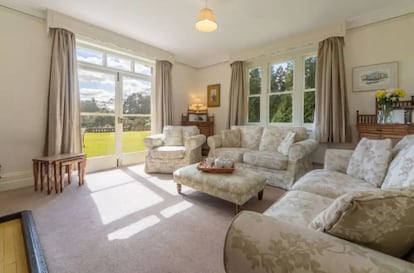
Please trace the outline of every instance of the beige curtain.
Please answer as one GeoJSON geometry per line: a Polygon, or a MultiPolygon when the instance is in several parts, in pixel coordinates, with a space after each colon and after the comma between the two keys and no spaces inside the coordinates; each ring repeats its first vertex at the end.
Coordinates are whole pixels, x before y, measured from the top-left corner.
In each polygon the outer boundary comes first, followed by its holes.
{"type": "Polygon", "coordinates": [[[229,105],[229,109],[228,122],[227,127],[229,128],[233,125],[243,125],[245,121],[245,115],[246,117],[245,108],[244,81],[244,66],[242,61],[236,61],[231,64],[232,71],[231,76],[230,88],[229,105]]]}
{"type": "Polygon", "coordinates": [[[315,135],[318,141],[322,143],[337,143],[352,142],[352,137],[349,122],[349,116],[346,91],[346,85],[344,59],[343,51],[344,43],[343,37],[331,37],[319,43],[316,73],[316,91],[315,114],[315,135]]]}
{"type": "Polygon", "coordinates": [[[80,103],[77,72],[76,46],[75,35],[67,30],[61,29],[54,29],[49,89],[48,104],[46,155],[53,155],[67,153],[76,153],[82,151],[81,141],[80,120],[80,111],[79,107],[80,103]]]}
{"type": "Polygon", "coordinates": [[[171,75],[172,65],[169,61],[156,61],[156,82],[155,103],[155,107],[153,111],[154,121],[154,125],[153,129],[155,133],[161,133],[164,126],[173,124],[172,123],[173,112],[172,107],[172,79],[171,75]]]}

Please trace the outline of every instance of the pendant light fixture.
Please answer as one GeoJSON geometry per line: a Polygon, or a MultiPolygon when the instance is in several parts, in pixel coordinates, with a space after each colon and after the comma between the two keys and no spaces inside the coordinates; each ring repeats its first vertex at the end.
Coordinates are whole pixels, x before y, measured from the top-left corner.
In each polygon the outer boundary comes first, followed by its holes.
{"type": "Polygon", "coordinates": [[[195,27],[198,31],[203,32],[211,32],[217,29],[217,24],[215,20],[215,17],[211,9],[207,8],[207,0],[205,0],[205,8],[201,9],[199,14],[198,19],[195,25],[195,27]]]}

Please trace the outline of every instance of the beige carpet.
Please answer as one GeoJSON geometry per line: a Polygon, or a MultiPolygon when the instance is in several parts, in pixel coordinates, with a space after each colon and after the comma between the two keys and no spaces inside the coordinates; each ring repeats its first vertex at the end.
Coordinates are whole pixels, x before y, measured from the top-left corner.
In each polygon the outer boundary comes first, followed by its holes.
{"type": "MultiPolygon", "coordinates": [[[[50,273],[104,273],[109,272],[120,273],[145,272],[158,273],[220,273],[224,272],[222,259],[224,238],[226,230],[235,213],[234,205],[206,194],[183,187],[183,195],[178,195],[171,175],[157,175],[151,176],[144,173],[142,165],[113,170],[86,175],[85,187],[77,187],[77,180],[65,188],[62,194],[53,193],[49,196],[44,192],[34,192],[32,187],[0,193],[0,215],[25,210],[32,210],[50,273]]],[[[271,187],[265,187],[263,201],[253,198],[244,205],[243,209],[262,212],[278,198],[284,191],[271,187]]]]}

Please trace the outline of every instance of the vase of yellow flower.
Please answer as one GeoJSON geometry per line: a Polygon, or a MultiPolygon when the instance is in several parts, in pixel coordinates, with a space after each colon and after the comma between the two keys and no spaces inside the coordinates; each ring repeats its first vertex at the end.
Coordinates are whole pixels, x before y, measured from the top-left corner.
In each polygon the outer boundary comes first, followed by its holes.
{"type": "Polygon", "coordinates": [[[394,103],[399,101],[400,98],[404,98],[406,95],[405,91],[402,89],[393,89],[391,90],[380,90],[376,92],[375,96],[377,100],[377,102],[379,106],[378,119],[378,123],[383,124],[391,123],[393,122],[392,117],[392,112],[394,103]]]}

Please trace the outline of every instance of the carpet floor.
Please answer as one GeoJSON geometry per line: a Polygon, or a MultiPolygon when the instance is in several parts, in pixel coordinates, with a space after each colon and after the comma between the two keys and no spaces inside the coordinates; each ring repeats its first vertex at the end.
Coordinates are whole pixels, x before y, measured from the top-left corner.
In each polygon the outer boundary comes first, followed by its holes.
{"type": "MultiPolygon", "coordinates": [[[[47,195],[46,192],[34,192],[32,187],[24,188],[0,193],[0,216],[23,210],[32,210],[50,273],[104,273],[108,272],[123,273],[144,272],[159,273],[223,273],[223,247],[225,234],[228,226],[235,214],[235,208],[233,204],[183,186],[183,195],[178,195],[171,175],[147,175],[143,170],[143,164],[86,175],[86,181],[84,186],[78,188],[76,179],[64,189],[63,193],[47,195]]],[[[256,196],[247,202],[241,209],[262,212],[283,194],[283,190],[267,186],[264,191],[263,200],[259,201],[256,196]]]]}

